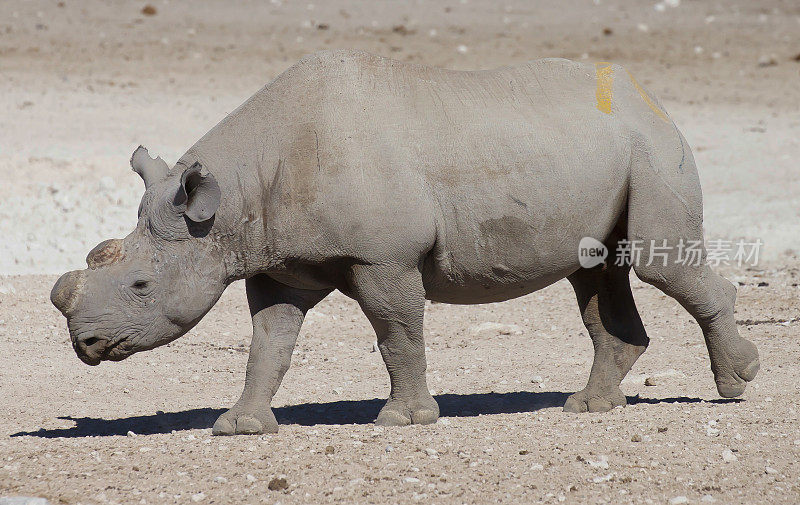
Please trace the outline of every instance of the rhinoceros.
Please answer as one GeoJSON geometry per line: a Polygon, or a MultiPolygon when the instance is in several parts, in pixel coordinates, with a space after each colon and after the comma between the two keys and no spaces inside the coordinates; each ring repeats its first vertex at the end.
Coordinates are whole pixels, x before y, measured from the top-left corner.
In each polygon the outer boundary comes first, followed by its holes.
{"type": "Polygon", "coordinates": [[[596,353],[587,386],[566,399],[565,412],[602,412],[627,403],[618,385],[649,343],[631,293],[629,270],[676,300],[700,323],[719,395],[740,396],[759,368],[757,347],[739,335],[734,317],[735,287],[709,267],[702,244],[702,197],[696,168],[689,145],[655,97],[619,65],[548,59],[487,71],[454,71],[401,62],[357,51],[325,51],[303,58],[250,98],[194,144],[171,168],[139,146],[130,162],[147,187],[139,207],[137,228],[125,238],[104,241],[87,254],[88,269],[65,273],[52,288],[51,301],[66,316],[74,350],[83,362],[93,365],[164,345],[186,333],[209,311],[230,283],[244,278],[254,331],[241,398],[213,425],[214,434],[254,434],[278,431],[270,403],[287,369],[305,313],[335,289],[356,300],[374,328],[391,384],[390,397],[374,422],[382,426],[435,423],[440,411],[427,386],[423,318],[426,300],[456,304],[497,302],[521,296],[568,278],[596,353]],[[579,244],[587,237],[601,243],[609,257],[592,268],[581,267],[579,244]],[[696,244],[693,262],[681,257],[690,243],[696,244]]]}

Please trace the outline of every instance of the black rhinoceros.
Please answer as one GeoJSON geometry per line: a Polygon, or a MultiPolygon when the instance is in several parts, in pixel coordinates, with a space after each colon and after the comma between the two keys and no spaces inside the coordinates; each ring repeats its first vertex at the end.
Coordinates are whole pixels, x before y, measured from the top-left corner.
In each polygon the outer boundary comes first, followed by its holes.
{"type": "Polygon", "coordinates": [[[629,288],[629,269],[681,303],[697,320],[704,333],[719,394],[726,397],[740,396],[759,368],[756,346],[739,336],[734,318],[735,287],[708,267],[703,249],[695,262],[680,261],[681,244],[702,241],[702,202],[698,175],[689,146],[657,101],[620,66],[549,59],[488,71],[453,71],[404,63],[357,51],[330,51],[307,56],[267,85],[206,134],[172,168],[138,148],[130,162],[146,183],[136,229],[125,238],[103,242],[87,256],[88,269],[66,273],[54,286],[51,299],[67,318],[74,349],[84,362],[94,365],[166,344],[187,332],[209,311],[229,283],[245,278],[254,331],[243,394],[238,402],[215,422],[214,434],[275,432],[278,426],[269,404],[286,371],[305,313],[334,289],[356,299],[374,327],[391,382],[391,395],[375,422],[386,425],[435,422],[440,411],[426,384],[423,321],[425,300],[464,304],[500,301],[524,295],[567,277],[574,287],[583,319],[594,343],[595,357],[587,386],[567,399],[565,411],[604,411],[627,402],[618,385],[649,342],[629,288]],[[604,264],[582,269],[578,253],[580,241],[590,236],[612,251],[604,264]],[[635,261],[619,261],[627,243],[658,243],[660,253],[643,246],[635,261]]]}

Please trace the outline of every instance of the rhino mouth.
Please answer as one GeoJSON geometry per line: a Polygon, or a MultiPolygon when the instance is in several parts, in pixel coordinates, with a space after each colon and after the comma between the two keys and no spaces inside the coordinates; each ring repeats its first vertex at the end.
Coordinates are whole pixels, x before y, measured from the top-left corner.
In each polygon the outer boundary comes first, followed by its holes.
{"type": "Polygon", "coordinates": [[[78,357],[83,363],[92,366],[97,366],[103,361],[121,361],[134,353],[127,351],[123,345],[124,339],[111,340],[107,338],[93,335],[89,336],[84,335],[75,338],[73,346],[78,357]]]}
{"type": "Polygon", "coordinates": [[[101,361],[113,361],[115,362],[122,361],[134,353],[129,351],[124,344],[125,340],[118,340],[116,341],[110,342],[102,352],[100,356],[101,361]]]}

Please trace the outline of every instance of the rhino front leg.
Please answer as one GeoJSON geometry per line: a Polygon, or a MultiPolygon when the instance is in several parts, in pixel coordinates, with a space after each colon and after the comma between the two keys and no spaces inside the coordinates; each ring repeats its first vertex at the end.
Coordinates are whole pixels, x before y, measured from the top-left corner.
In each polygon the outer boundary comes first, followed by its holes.
{"type": "Polygon", "coordinates": [[[379,347],[390,377],[391,391],[387,402],[380,412],[375,422],[379,425],[394,426],[435,423],[439,416],[439,406],[429,392],[426,381],[426,362],[423,335],[423,324],[425,300],[421,274],[415,267],[403,268],[399,266],[373,265],[356,265],[351,270],[349,278],[353,294],[375,330],[379,347]]]}
{"type": "Polygon", "coordinates": [[[306,312],[329,294],[331,290],[309,291],[291,288],[276,281],[265,275],[261,274],[246,280],[246,289],[253,325],[253,335],[246,373],[245,386],[240,398],[233,407],[218,418],[212,429],[213,435],[256,434],[278,432],[278,424],[270,406],[270,402],[290,365],[293,349],[306,312]]]}

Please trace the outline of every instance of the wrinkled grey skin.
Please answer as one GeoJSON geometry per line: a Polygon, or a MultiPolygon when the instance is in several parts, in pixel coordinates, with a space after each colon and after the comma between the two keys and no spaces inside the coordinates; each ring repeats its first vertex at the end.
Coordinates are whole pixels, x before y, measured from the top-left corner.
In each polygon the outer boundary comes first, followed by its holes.
{"type": "MultiPolygon", "coordinates": [[[[239,401],[214,423],[215,434],[275,432],[278,426],[269,404],[288,366],[305,313],[335,288],[357,300],[374,327],[391,382],[391,395],[375,422],[386,425],[435,422],[440,412],[426,385],[423,325],[424,299],[465,304],[499,301],[524,295],[567,277],[574,287],[582,315],[596,350],[588,385],[567,400],[567,412],[604,411],[626,403],[618,384],[649,343],[629,289],[629,267],[613,264],[619,240],[656,240],[658,244],[702,239],[702,200],[696,168],[688,145],[658,104],[619,67],[612,66],[611,109],[600,111],[596,67],[557,59],[535,61],[520,67],[481,72],[457,72],[406,64],[357,51],[321,52],[301,60],[237,109],[200,140],[171,168],[138,150],[131,163],[147,183],[136,230],[123,240],[103,243],[88,256],[89,269],[65,274],[53,288],[52,301],[66,315],[75,350],[83,361],[92,365],[163,345],[187,332],[214,304],[229,283],[245,278],[254,331],[244,390],[239,401]],[[577,255],[579,240],[588,235],[604,242],[612,253],[605,266],[582,270],[577,255]]],[[[724,397],[740,396],[759,368],[756,347],[738,335],[733,314],[735,288],[704,264],[682,264],[672,251],[666,263],[645,249],[634,268],[637,275],[676,299],[696,318],[706,338],[718,391],[724,397]]]]}

